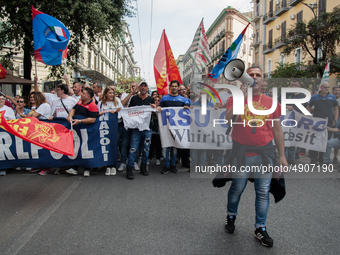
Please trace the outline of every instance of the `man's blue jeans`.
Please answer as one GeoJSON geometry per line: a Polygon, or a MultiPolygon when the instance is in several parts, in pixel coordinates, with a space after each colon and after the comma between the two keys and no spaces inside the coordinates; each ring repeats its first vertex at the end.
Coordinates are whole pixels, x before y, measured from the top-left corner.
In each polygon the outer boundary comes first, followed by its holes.
{"type": "Polygon", "coordinates": [[[285,147],[285,156],[287,160],[295,160],[295,148],[294,146],[292,147],[285,147]]]}
{"type": "Polygon", "coordinates": [[[147,164],[147,162],[149,154],[150,145],[151,143],[152,131],[150,130],[139,131],[138,129],[132,129],[131,132],[130,145],[130,149],[128,159],[128,166],[133,168],[136,157],[136,154],[140,144],[141,144],[142,154],[142,160],[141,164],[147,164]]]}
{"type": "MultiPolygon", "coordinates": [[[[331,151],[331,148],[340,148],[340,140],[338,138],[334,138],[327,141],[327,150],[325,151],[331,151]]],[[[330,152],[329,154],[326,153],[323,155],[324,163],[330,163],[330,152]]]]}
{"type": "Polygon", "coordinates": [[[131,130],[126,130],[123,125],[119,125],[118,128],[118,142],[120,138],[121,140],[122,138],[120,151],[121,155],[121,162],[125,164],[128,156],[128,148],[130,140],[131,132],[131,130]]]}
{"type": "Polygon", "coordinates": [[[171,166],[176,166],[177,160],[177,148],[175,147],[167,147],[165,148],[164,149],[164,166],[168,168],[171,166]]]}
{"type": "MultiPolygon", "coordinates": [[[[261,171],[257,171],[254,175],[254,183],[256,196],[255,201],[255,209],[256,213],[255,222],[255,227],[257,228],[266,226],[266,222],[269,205],[269,193],[270,185],[272,177],[272,173],[262,173],[261,171]]],[[[247,184],[250,172],[246,171],[244,172],[238,172],[232,173],[232,183],[228,193],[227,214],[237,216],[238,207],[240,200],[242,194],[247,184]]],[[[258,166],[259,168],[256,170],[263,170],[259,167],[263,162],[261,155],[256,155],[258,156],[246,157],[246,167],[258,166]]],[[[235,159],[233,165],[237,165],[235,159]]]]}

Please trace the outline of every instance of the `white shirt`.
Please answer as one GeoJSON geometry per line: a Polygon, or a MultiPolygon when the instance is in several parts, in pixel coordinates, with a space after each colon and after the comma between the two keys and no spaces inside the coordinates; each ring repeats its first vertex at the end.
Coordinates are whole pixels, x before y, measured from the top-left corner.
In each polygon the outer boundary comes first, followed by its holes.
{"type": "MultiPolygon", "coordinates": [[[[106,111],[116,110],[118,108],[124,108],[122,104],[120,99],[118,98],[116,98],[117,102],[117,107],[115,106],[113,102],[106,102],[106,105],[103,104],[101,100],[97,105],[98,110],[99,112],[106,111]]],[[[120,122],[122,121],[120,112],[118,112],[118,122],[120,122]]]]}
{"type": "Polygon", "coordinates": [[[68,114],[72,109],[77,102],[78,101],[74,98],[72,97],[68,97],[64,99],[59,99],[52,102],[52,116],[55,112],[56,113],[56,117],[62,117],[66,118],[68,115],[68,114]],[[68,112],[65,110],[65,106],[68,111],[68,112]],[[62,102],[60,101],[62,100],[62,102]],[[64,103],[64,107],[63,105],[64,103]]]}
{"type": "Polygon", "coordinates": [[[98,96],[94,94],[94,97],[99,103],[100,99],[99,101],[99,96],[98,96]]]}
{"type": "MultiPolygon", "coordinates": [[[[227,92],[229,91],[222,91],[224,92],[219,93],[220,99],[221,97],[222,105],[225,105],[230,97],[233,95],[227,92]]],[[[217,99],[216,102],[218,102],[217,99]]]]}
{"type": "Polygon", "coordinates": [[[59,99],[57,95],[56,94],[48,93],[44,93],[45,96],[47,101],[51,106],[53,102],[54,101],[59,99]]]}
{"type": "Polygon", "coordinates": [[[47,119],[52,115],[51,110],[51,108],[49,104],[48,103],[44,103],[42,104],[34,111],[40,114],[41,115],[37,118],[41,120],[47,119]]]}
{"type": "Polygon", "coordinates": [[[81,96],[79,95],[80,96],[76,96],[75,94],[71,96],[75,99],[76,99],[77,103],[79,101],[81,96]]]}
{"type": "Polygon", "coordinates": [[[12,109],[9,107],[5,105],[4,106],[0,108],[0,111],[5,111],[5,112],[4,116],[6,120],[10,120],[15,119],[15,115],[13,109],[12,109]]]}

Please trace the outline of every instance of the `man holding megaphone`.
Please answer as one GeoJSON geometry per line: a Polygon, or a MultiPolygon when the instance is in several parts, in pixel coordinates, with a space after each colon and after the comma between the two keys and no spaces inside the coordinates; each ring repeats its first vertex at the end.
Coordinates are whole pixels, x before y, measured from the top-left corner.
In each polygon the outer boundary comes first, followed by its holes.
{"type": "Polygon", "coordinates": [[[236,166],[237,171],[227,175],[227,179],[217,178],[214,179],[213,184],[218,187],[224,186],[226,181],[233,180],[228,193],[227,213],[228,213],[225,225],[226,232],[233,234],[235,227],[235,222],[241,196],[247,184],[248,179],[251,178],[254,182],[256,196],[255,205],[256,216],[255,221],[255,236],[265,247],[273,247],[273,240],[269,236],[266,230],[266,222],[269,205],[269,192],[273,193],[276,203],[285,196],[284,179],[279,176],[281,172],[279,166],[288,166],[285,156],[284,147],[284,138],[280,120],[281,108],[278,102],[274,112],[266,115],[256,115],[249,109],[247,95],[252,96],[252,101],[253,107],[257,110],[266,110],[272,108],[273,98],[261,93],[261,86],[264,80],[262,70],[258,67],[250,67],[245,71],[243,60],[235,59],[228,63],[224,71],[224,75],[227,80],[239,80],[244,84],[248,86],[248,94],[244,96],[244,115],[233,116],[237,109],[233,109],[233,100],[240,100],[235,94],[229,98],[227,104],[226,119],[229,125],[236,126],[232,131],[233,148],[230,155],[227,160],[226,165],[231,165],[236,166]],[[280,155],[278,161],[275,155],[272,140],[274,139],[280,155]],[[273,189],[273,185],[278,188],[273,189]]]}

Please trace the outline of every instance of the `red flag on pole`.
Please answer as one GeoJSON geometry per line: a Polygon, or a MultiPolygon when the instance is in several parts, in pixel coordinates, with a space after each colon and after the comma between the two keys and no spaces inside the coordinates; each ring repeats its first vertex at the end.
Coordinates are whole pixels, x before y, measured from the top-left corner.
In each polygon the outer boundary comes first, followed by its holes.
{"type": "Polygon", "coordinates": [[[6,74],[7,72],[5,68],[4,69],[0,63],[0,79],[5,79],[6,78],[6,74]]]}
{"type": "Polygon", "coordinates": [[[0,111],[0,127],[6,131],[24,140],[34,144],[48,150],[56,152],[65,155],[74,156],[73,131],[69,131],[67,128],[60,124],[54,123],[43,122],[34,117],[25,118],[9,120],[10,121],[5,120],[4,113],[6,111],[0,111]]]}
{"type": "Polygon", "coordinates": [[[174,58],[171,48],[164,30],[163,31],[159,45],[154,58],[154,71],[157,88],[158,93],[164,95],[168,94],[167,85],[168,87],[167,79],[168,77],[168,81],[177,80],[182,84],[182,82],[175,59],[174,58]]]}

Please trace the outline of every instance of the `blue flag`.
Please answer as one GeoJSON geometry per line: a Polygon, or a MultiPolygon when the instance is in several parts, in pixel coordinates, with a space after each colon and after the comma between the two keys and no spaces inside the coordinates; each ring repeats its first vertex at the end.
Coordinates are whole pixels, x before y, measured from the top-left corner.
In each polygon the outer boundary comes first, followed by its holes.
{"type": "Polygon", "coordinates": [[[248,24],[237,38],[231,45],[223,55],[222,57],[212,70],[208,75],[211,80],[216,83],[220,75],[222,74],[225,67],[230,61],[236,58],[239,50],[241,46],[243,37],[250,23],[248,23],[248,24]]]}
{"type": "Polygon", "coordinates": [[[47,65],[60,65],[62,62],[62,55],[68,44],[70,36],[69,32],[62,22],[51,16],[41,12],[37,10],[32,6],[32,17],[33,31],[34,49],[34,53],[35,59],[47,65]]]}

